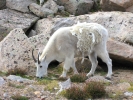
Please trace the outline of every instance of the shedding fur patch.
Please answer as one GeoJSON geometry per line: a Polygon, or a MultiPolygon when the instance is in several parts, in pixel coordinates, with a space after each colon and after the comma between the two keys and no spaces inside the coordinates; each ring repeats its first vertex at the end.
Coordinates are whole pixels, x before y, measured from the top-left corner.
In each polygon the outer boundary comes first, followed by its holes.
{"type": "MultiPolygon", "coordinates": [[[[88,52],[88,55],[93,49],[94,45],[102,41],[102,35],[99,28],[94,24],[84,23],[80,23],[75,25],[74,25],[70,31],[72,34],[73,35],[77,37],[78,39],[77,46],[78,50],[82,52],[82,56],[84,57],[84,53],[87,52],[88,52]]],[[[82,61],[83,63],[84,58],[82,61]]]]}

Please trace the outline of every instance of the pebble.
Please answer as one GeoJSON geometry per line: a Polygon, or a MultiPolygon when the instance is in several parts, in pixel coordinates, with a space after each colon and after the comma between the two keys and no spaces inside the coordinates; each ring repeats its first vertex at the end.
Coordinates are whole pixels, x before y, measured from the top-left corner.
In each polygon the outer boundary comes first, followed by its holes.
{"type": "Polygon", "coordinates": [[[34,93],[37,97],[41,97],[42,93],[39,91],[35,91],[34,93]]]}
{"type": "Polygon", "coordinates": [[[5,98],[9,97],[8,96],[8,93],[4,93],[3,96],[5,98]]]}

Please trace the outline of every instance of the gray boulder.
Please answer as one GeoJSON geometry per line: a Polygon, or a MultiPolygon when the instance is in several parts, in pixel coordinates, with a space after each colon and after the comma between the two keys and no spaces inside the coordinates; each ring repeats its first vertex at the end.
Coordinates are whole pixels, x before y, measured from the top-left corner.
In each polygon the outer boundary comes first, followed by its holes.
{"type": "Polygon", "coordinates": [[[0,70],[5,71],[7,71],[11,69],[20,68],[24,69],[29,73],[27,74],[32,75],[36,76],[35,75],[36,68],[32,57],[32,51],[34,48],[34,54],[37,59],[37,52],[36,50],[38,47],[41,52],[40,48],[46,45],[47,41],[48,38],[49,40],[49,38],[43,35],[34,36],[30,38],[27,37],[22,29],[18,28],[17,28],[13,30],[12,30],[5,39],[0,42],[0,59],[1,57],[0,64],[0,70]]]}
{"type": "Polygon", "coordinates": [[[107,11],[127,11],[125,10],[129,8],[129,7],[133,6],[133,0],[101,0],[100,4],[102,9],[102,10],[107,11]]]}
{"type": "Polygon", "coordinates": [[[30,79],[23,78],[19,76],[13,75],[9,75],[7,78],[8,80],[20,82],[20,83],[25,82],[33,82],[33,80],[28,80],[30,79]]]}
{"type": "Polygon", "coordinates": [[[53,11],[55,14],[58,10],[58,6],[53,0],[49,0],[41,7],[49,9],[53,11]]]}
{"type": "Polygon", "coordinates": [[[66,11],[67,11],[72,14],[77,15],[88,14],[88,13],[93,6],[94,2],[93,0],[57,0],[57,4],[62,5],[65,7],[66,11]]]}
{"type": "Polygon", "coordinates": [[[34,64],[31,56],[31,52],[33,48],[33,46],[29,40],[28,42],[28,39],[23,30],[19,28],[17,28],[13,30],[8,34],[8,36],[3,39],[4,40],[0,42],[0,59],[1,57],[0,66],[0,70],[7,71],[10,69],[20,68],[24,69],[32,74],[35,72],[35,68],[33,67],[34,65],[32,64],[34,64]]]}
{"type": "Polygon", "coordinates": [[[32,12],[39,17],[46,17],[50,15],[55,15],[53,14],[57,13],[58,9],[58,7],[56,3],[52,0],[48,0],[43,6],[41,6],[35,3],[30,4],[29,7],[30,11],[32,12]]]}
{"type": "Polygon", "coordinates": [[[36,0],[6,0],[6,6],[11,9],[15,10],[26,13],[29,13],[29,9],[28,8],[29,4],[34,3],[36,3],[36,0]]]}
{"type": "Polygon", "coordinates": [[[39,18],[35,16],[34,15],[21,13],[13,10],[7,9],[3,9],[5,10],[0,10],[0,42],[12,29],[17,28],[22,28],[26,33],[27,31],[39,18]]]}
{"type": "Polygon", "coordinates": [[[116,41],[112,39],[109,39],[107,43],[107,49],[109,53],[111,58],[115,60],[117,62],[121,63],[122,64],[126,64],[131,65],[129,64],[133,63],[133,47],[127,44],[116,41]]]}

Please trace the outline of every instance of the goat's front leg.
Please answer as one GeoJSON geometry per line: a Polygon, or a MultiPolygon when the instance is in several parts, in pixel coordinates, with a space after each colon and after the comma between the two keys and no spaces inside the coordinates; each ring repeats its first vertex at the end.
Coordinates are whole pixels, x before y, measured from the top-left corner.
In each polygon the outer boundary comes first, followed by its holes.
{"type": "Polygon", "coordinates": [[[90,52],[89,59],[90,60],[92,65],[91,68],[90,72],[85,76],[88,76],[89,77],[94,75],[94,73],[98,64],[97,57],[96,53],[94,52],[92,52],[91,54],[90,52]]]}
{"type": "Polygon", "coordinates": [[[65,78],[67,73],[70,68],[72,62],[71,61],[73,60],[72,57],[66,57],[65,60],[63,68],[63,70],[62,74],[63,75],[59,76],[65,78]]]}

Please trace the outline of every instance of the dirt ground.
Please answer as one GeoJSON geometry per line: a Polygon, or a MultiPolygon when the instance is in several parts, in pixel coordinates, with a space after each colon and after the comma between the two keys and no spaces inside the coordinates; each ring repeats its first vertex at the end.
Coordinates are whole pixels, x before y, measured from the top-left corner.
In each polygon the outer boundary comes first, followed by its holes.
{"type": "MultiPolygon", "coordinates": [[[[34,78],[31,79],[35,81],[35,82],[23,82],[23,83],[12,81],[6,79],[6,76],[2,75],[1,76],[5,79],[6,83],[4,85],[0,86],[0,100],[14,100],[10,98],[12,97],[11,96],[20,94],[21,95],[25,96],[29,98],[29,100],[68,100],[65,98],[60,96],[56,96],[56,92],[58,91],[58,89],[56,90],[56,89],[50,92],[45,90],[44,89],[46,85],[38,84],[36,84],[36,83],[36,79],[34,78]]],[[[103,99],[110,100],[133,100],[133,96],[128,96],[130,97],[124,96],[124,92],[128,92],[129,85],[131,85],[133,88],[133,70],[125,69],[116,69],[114,70],[113,71],[113,75],[111,80],[111,84],[107,85],[106,86],[106,90],[108,94],[109,95],[105,97],[100,99],[105,100],[103,99]]]]}

